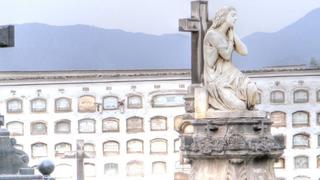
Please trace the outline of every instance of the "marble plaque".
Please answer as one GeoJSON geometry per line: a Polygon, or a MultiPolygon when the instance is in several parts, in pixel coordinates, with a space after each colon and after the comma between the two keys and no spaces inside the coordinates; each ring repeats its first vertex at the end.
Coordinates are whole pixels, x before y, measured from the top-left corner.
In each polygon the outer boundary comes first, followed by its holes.
{"type": "Polygon", "coordinates": [[[155,107],[173,107],[184,106],[185,101],[184,100],[184,94],[166,94],[162,95],[157,95],[152,98],[152,106],[155,107]]]}
{"type": "Polygon", "coordinates": [[[102,131],[105,132],[119,132],[119,120],[115,118],[107,118],[103,120],[102,125],[102,131]]]}
{"type": "Polygon", "coordinates": [[[33,144],[31,147],[32,153],[32,157],[47,157],[47,145],[43,143],[35,143],[37,144],[33,144]]]}
{"type": "Polygon", "coordinates": [[[104,165],[104,175],[109,176],[113,176],[117,175],[119,170],[118,169],[118,164],[114,163],[108,163],[104,165]]]}
{"type": "Polygon", "coordinates": [[[15,136],[19,136],[24,134],[24,124],[20,122],[18,122],[14,121],[16,122],[11,122],[7,123],[7,128],[10,133],[10,135],[15,136]]]}
{"type": "Polygon", "coordinates": [[[128,118],[127,121],[127,132],[143,132],[143,119],[139,117],[130,117],[132,118],[128,118]]]}
{"type": "Polygon", "coordinates": [[[155,174],[160,174],[158,175],[162,174],[165,174],[166,172],[166,163],[164,162],[153,162],[152,165],[152,173],[155,174]]]}
{"type": "Polygon", "coordinates": [[[96,110],[96,102],[95,97],[91,96],[83,96],[79,98],[78,107],[78,111],[81,112],[95,112],[96,110]]]}
{"type": "Polygon", "coordinates": [[[43,99],[37,98],[39,99],[35,99],[31,101],[31,111],[34,112],[45,112],[46,110],[46,101],[47,100],[43,99]]]}
{"type": "Polygon", "coordinates": [[[139,161],[132,161],[128,163],[127,164],[127,176],[136,176],[143,177],[144,175],[144,169],[143,162],[139,161]]]}
{"type": "Polygon", "coordinates": [[[167,153],[167,140],[163,139],[155,139],[151,141],[150,148],[150,152],[153,153],[167,153]]]}
{"type": "Polygon", "coordinates": [[[119,143],[115,141],[107,141],[109,142],[105,142],[103,145],[103,151],[105,152],[103,152],[105,156],[109,155],[110,154],[118,154],[119,152],[119,143]]]}
{"type": "Polygon", "coordinates": [[[80,120],[79,123],[79,132],[82,133],[94,133],[95,131],[95,120],[91,119],[82,119],[84,120],[80,120]]]}
{"type": "Polygon", "coordinates": [[[294,92],[294,102],[297,103],[304,103],[308,102],[308,91],[304,90],[298,90],[294,92]]]}
{"type": "Polygon", "coordinates": [[[56,98],[55,104],[55,108],[56,112],[66,112],[71,111],[71,100],[67,98],[58,98],[57,100],[56,98]]]}
{"type": "Polygon", "coordinates": [[[55,129],[55,133],[70,133],[71,131],[71,125],[69,120],[64,120],[56,122],[55,129]]]}
{"type": "Polygon", "coordinates": [[[308,157],[304,156],[299,156],[294,158],[295,164],[295,168],[298,169],[305,169],[309,167],[308,157]]]}
{"type": "Polygon", "coordinates": [[[272,92],[271,93],[270,98],[270,102],[273,103],[284,103],[285,99],[284,92],[280,91],[274,91],[272,92]]]}
{"type": "Polygon", "coordinates": [[[293,127],[294,126],[308,126],[309,124],[309,115],[308,113],[303,111],[301,111],[293,113],[292,120],[293,127]]]}
{"type": "Polygon", "coordinates": [[[10,113],[21,113],[22,111],[22,100],[18,99],[11,99],[13,100],[9,100],[7,103],[7,112],[10,113]]]}
{"type": "Polygon", "coordinates": [[[31,134],[34,135],[43,135],[47,134],[47,125],[45,123],[39,122],[35,122],[31,124],[31,134]]]}
{"type": "Polygon", "coordinates": [[[130,108],[142,108],[142,97],[137,95],[132,95],[128,97],[128,103],[127,107],[130,108]]]}
{"type": "Polygon", "coordinates": [[[106,96],[108,97],[104,97],[103,100],[103,109],[106,110],[113,110],[118,109],[118,97],[112,96],[106,96]]]}
{"type": "Polygon", "coordinates": [[[286,125],[286,113],[278,111],[274,112],[272,112],[271,115],[271,121],[273,122],[273,126],[276,127],[285,127],[286,125]]]}
{"type": "Polygon", "coordinates": [[[143,153],[143,141],[139,140],[131,140],[127,142],[127,152],[130,153],[143,153]]]}
{"type": "Polygon", "coordinates": [[[153,131],[157,131],[166,130],[167,128],[167,119],[164,117],[162,117],[158,116],[160,117],[155,117],[151,119],[151,130],[153,131]]]}

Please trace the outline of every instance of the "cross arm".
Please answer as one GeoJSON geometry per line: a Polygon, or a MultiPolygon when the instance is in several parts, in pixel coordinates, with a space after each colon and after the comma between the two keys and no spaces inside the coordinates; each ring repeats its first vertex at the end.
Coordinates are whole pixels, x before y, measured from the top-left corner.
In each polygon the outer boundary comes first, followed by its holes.
{"type": "Polygon", "coordinates": [[[186,18],[184,19],[180,19],[179,22],[179,31],[188,32],[196,32],[200,30],[200,21],[198,19],[186,18]]]}
{"type": "Polygon", "coordinates": [[[14,26],[10,25],[6,26],[0,26],[0,47],[13,47],[14,45],[14,26]]]}

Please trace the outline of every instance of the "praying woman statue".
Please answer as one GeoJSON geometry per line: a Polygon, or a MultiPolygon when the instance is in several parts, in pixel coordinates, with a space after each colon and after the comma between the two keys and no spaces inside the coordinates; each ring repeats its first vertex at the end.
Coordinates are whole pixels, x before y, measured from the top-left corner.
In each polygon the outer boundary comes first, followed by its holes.
{"type": "Polygon", "coordinates": [[[216,13],[215,17],[214,17],[212,26],[208,29],[204,39],[203,49],[204,51],[204,72],[203,76],[204,84],[208,92],[209,98],[208,97],[209,108],[215,110],[229,111],[244,110],[253,110],[256,102],[257,90],[256,84],[250,81],[241,71],[236,68],[232,62],[232,54],[234,50],[241,55],[245,55],[248,53],[247,48],[245,45],[234,32],[234,26],[237,19],[237,11],[232,7],[224,7],[216,13]]]}

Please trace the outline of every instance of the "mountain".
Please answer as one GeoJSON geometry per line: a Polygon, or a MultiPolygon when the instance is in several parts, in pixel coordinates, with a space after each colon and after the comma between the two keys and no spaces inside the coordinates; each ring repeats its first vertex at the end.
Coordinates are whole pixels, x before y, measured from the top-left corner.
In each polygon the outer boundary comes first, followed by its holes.
{"type": "Polygon", "coordinates": [[[142,69],[147,68],[151,69],[166,68],[176,69],[185,68],[190,68],[190,38],[185,35],[175,34],[161,35],[161,36],[127,32],[120,30],[110,30],[94,27],[82,25],[64,26],[51,26],[43,24],[24,24],[20,25],[15,25],[15,48],[0,48],[0,71],[31,70],[79,70],[84,69],[88,70],[121,69],[142,69]]]}
{"type": "MultiPolygon", "coordinates": [[[[89,70],[122,69],[179,69],[190,68],[190,38],[189,33],[181,34],[152,35],[140,33],[134,33],[117,30],[104,29],[85,25],[61,26],[53,26],[42,24],[24,24],[20,25],[16,25],[16,42],[14,48],[0,48],[0,71],[29,70],[78,70],[85,69],[89,70]]],[[[320,9],[315,9],[296,22],[284,28],[277,32],[269,33],[257,32],[242,39],[248,47],[249,53],[246,57],[241,57],[235,54],[233,59],[235,64],[241,69],[255,69],[267,66],[302,64],[309,64],[311,58],[314,57],[320,59],[320,15],[320,9]]]]}
{"type": "Polygon", "coordinates": [[[277,32],[271,33],[264,33],[260,32],[252,34],[242,39],[248,48],[249,53],[246,57],[241,57],[236,55],[234,58],[234,63],[241,69],[254,69],[263,67],[268,66],[285,65],[298,64],[309,64],[312,57],[320,59],[320,9],[315,9],[302,18],[296,22],[284,28],[277,32]]]}

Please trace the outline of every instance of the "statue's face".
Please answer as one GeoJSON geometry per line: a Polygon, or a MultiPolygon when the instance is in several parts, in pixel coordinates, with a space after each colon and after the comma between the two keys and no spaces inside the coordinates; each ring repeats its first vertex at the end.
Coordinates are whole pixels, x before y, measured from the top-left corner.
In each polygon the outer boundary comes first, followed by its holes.
{"type": "Polygon", "coordinates": [[[226,23],[231,27],[233,27],[234,26],[237,19],[237,15],[236,11],[233,10],[229,12],[226,19],[226,23]]]}

